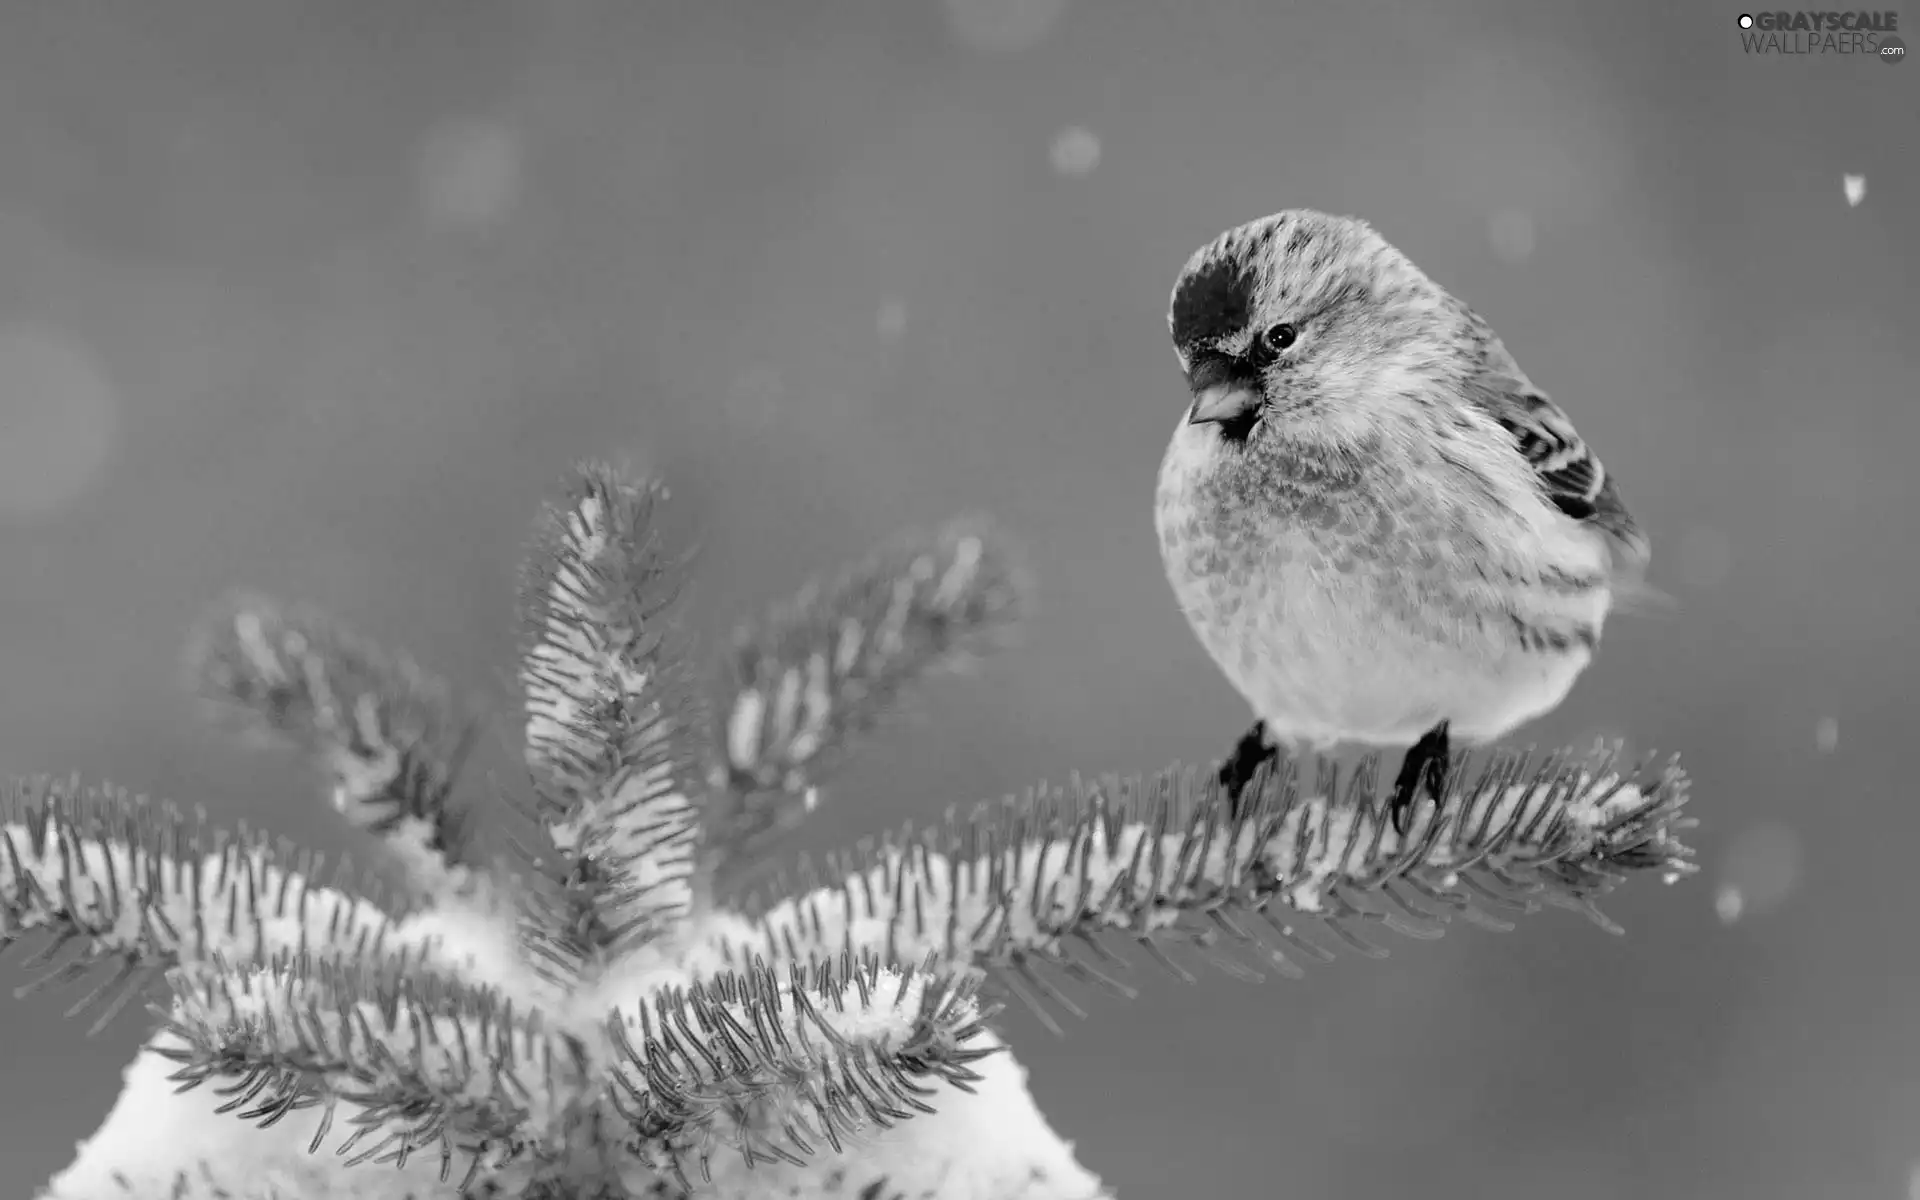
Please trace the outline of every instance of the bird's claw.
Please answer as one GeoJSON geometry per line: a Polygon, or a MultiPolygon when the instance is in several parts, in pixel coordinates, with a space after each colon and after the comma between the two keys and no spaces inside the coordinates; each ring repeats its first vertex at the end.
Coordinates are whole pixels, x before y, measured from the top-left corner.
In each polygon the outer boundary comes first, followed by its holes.
{"type": "Polygon", "coordinates": [[[1451,760],[1448,722],[1442,722],[1421,738],[1405,755],[1389,804],[1389,818],[1396,833],[1403,838],[1409,834],[1419,795],[1423,789],[1432,797],[1437,808],[1442,802],[1446,791],[1451,760]]]}
{"type": "Polygon", "coordinates": [[[1228,796],[1231,814],[1238,817],[1241,794],[1261,766],[1280,757],[1278,747],[1269,743],[1264,721],[1258,721],[1239,739],[1233,750],[1220,765],[1216,778],[1228,796]]]}

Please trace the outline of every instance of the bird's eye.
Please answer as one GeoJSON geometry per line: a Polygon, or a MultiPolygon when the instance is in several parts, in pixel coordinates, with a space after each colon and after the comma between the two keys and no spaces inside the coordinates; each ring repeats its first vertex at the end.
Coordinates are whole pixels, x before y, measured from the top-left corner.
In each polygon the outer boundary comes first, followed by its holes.
{"type": "Polygon", "coordinates": [[[1282,323],[1271,327],[1264,332],[1263,339],[1268,348],[1276,352],[1287,350],[1297,341],[1298,331],[1292,324],[1282,323]]]}

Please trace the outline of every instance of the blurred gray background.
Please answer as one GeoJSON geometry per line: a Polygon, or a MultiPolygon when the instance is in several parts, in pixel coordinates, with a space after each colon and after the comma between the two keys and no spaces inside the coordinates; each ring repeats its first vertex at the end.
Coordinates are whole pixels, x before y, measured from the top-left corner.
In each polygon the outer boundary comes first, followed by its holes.
{"type": "MultiPolygon", "coordinates": [[[[1656,576],[1679,610],[1610,627],[1607,651],[1562,709],[1527,732],[1545,743],[1607,735],[1683,753],[1695,775],[1704,875],[1675,889],[1637,886],[1610,905],[1627,939],[1552,913],[1503,938],[1471,929],[1263,986],[1151,979],[1139,1004],[1105,1000],[1061,1041],[1020,1013],[1008,1022],[1045,1110],[1122,1196],[1772,1198],[1920,1196],[1920,938],[1915,938],[1911,690],[1917,670],[1915,143],[1920,66],[1741,54],[1732,4],[1364,0],[1335,8],[1252,0],[944,0],[752,3],[4,2],[0,26],[0,765],[8,772],[83,770],[335,851],[353,845],[294,761],[240,751],[202,727],[177,691],[179,639],[203,603],[235,583],[312,600],[508,706],[513,568],[535,504],[573,456],[618,453],[670,476],[684,527],[706,540],[698,609],[709,633],[901,525],[984,507],[1025,537],[1040,568],[1042,608],[1020,652],[933,692],[865,757],[800,841],[814,849],[1075,769],[1143,769],[1220,754],[1248,716],[1183,626],[1163,582],[1149,516],[1156,461],[1184,403],[1163,320],[1169,284],[1188,253],[1228,224],[1298,204],[1360,214],[1495,321],[1531,374],[1568,406],[1656,535],[1656,576]]],[[[135,1017],[88,1042],[61,993],[6,1008],[0,1196],[28,1195],[103,1116],[142,1032],[135,1017]]]]}

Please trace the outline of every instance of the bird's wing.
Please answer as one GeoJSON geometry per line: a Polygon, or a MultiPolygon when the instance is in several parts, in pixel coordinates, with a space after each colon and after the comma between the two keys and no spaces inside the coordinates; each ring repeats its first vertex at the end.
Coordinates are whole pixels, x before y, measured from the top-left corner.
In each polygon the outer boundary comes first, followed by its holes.
{"type": "Polygon", "coordinates": [[[1483,365],[1466,387],[1467,399],[1504,427],[1531,466],[1546,498],[1564,513],[1604,534],[1618,565],[1636,576],[1644,571],[1650,558],[1650,542],[1622,501],[1612,478],[1582,439],[1566,414],[1526,377],[1499,340],[1490,334],[1483,365]]]}

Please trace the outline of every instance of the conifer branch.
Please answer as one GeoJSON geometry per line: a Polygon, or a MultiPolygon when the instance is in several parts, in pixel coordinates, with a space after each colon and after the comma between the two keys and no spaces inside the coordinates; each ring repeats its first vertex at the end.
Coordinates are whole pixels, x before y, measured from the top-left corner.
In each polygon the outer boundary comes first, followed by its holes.
{"type": "Polygon", "coordinates": [[[527,942],[547,970],[564,979],[659,936],[685,917],[691,906],[691,874],[700,831],[697,807],[697,744],[689,733],[703,724],[669,621],[682,564],[663,553],[653,523],[666,492],[656,483],[628,480],[610,467],[589,465],[576,472],[564,502],[550,509],[541,525],[523,585],[521,611],[526,636],[521,669],[526,709],[526,754],[534,776],[538,818],[551,841],[555,860],[538,864],[549,886],[527,942]]]}
{"type": "Polygon", "coordinates": [[[79,981],[90,974],[106,973],[69,1013],[96,1010],[95,1033],[154,981],[177,966],[229,962],[262,962],[281,954],[377,954],[409,944],[377,902],[313,882],[325,867],[321,856],[278,848],[258,835],[218,833],[166,806],[153,804],[115,789],[81,787],[78,783],[27,779],[0,790],[0,950],[38,932],[49,942],[25,964],[40,973],[22,992],[79,981]]]}
{"type": "Polygon", "coordinates": [[[911,685],[932,672],[961,665],[1002,643],[1029,606],[1030,585],[1013,547],[984,518],[963,516],[930,533],[900,535],[826,585],[816,581],[736,634],[715,735],[717,757],[708,816],[708,841],[716,867],[726,876],[740,877],[769,840],[791,828],[816,803],[818,790],[850,752],[858,735],[878,724],[911,685]]]}
{"type": "Polygon", "coordinates": [[[617,1052],[611,1097],[635,1134],[634,1152],[673,1171],[684,1190],[695,1189],[685,1170],[693,1163],[702,1186],[711,1182],[713,1153],[723,1144],[736,1150],[748,1166],[777,1160],[799,1168],[824,1148],[838,1154],[869,1129],[888,1128],[917,1114],[932,1114],[940,1082],[968,1092],[982,1078],[972,1066],[996,1050],[974,1045],[994,1011],[977,1005],[975,975],[884,967],[872,956],[776,971],[758,962],[740,973],[719,972],[685,989],[660,993],[607,1023],[617,1052]]]}
{"type": "Polygon", "coordinates": [[[172,1009],[156,1009],[168,1038],[157,1051],[179,1065],[171,1077],[185,1091],[214,1081],[227,1100],[217,1110],[268,1127],[303,1109],[321,1110],[308,1152],[317,1153],[332,1140],[346,1167],[375,1162],[403,1168],[415,1157],[438,1159],[442,1183],[464,1164],[459,1190],[535,1150],[555,1098],[571,1091],[586,1064],[543,1033],[537,1015],[518,1014],[486,989],[447,982],[403,960],[375,966],[361,960],[277,961],[269,965],[175,978],[172,1009]]]}
{"type": "MultiPolygon", "coordinates": [[[[321,1111],[308,1151],[318,1152],[333,1139],[347,1166],[437,1158],[443,1183],[464,1164],[460,1192],[516,1163],[559,1160],[566,1145],[566,1103],[597,1068],[581,1041],[545,1033],[538,1015],[517,1015],[487,989],[454,984],[402,962],[371,971],[363,961],[286,963],[179,979],[158,1052],[178,1065],[171,1076],[183,1090],[216,1081],[227,1100],[217,1111],[269,1126],[310,1107],[321,1111]]],[[[872,960],[791,968],[783,981],[765,965],[662,992],[607,1018],[614,1055],[605,1096],[626,1127],[628,1153],[692,1191],[689,1171],[709,1183],[715,1152],[729,1147],[749,1166],[778,1161],[800,1168],[816,1152],[840,1153],[869,1132],[933,1111],[940,1083],[966,1091],[982,1078],[973,1066],[998,1048],[975,1046],[993,1012],[977,1005],[975,975],[886,968],[872,960]]]]}
{"type": "MultiPolygon", "coordinates": [[[[443,1185],[437,1149],[414,1154],[404,1168],[366,1164],[349,1169],[333,1150],[351,1129],[354,1109],[342,1103],[327,1147],[308,1152],[320,1115],[316,1104],[269,1128],[236,1119],[216,1085],[181,1092],[170,1078],[182,1064],[149,1048],[127,1073],[126,1088],[104,1124],[41,1200],[559,1200],[687,1197],[665,1145],[647,1144],[648,1167],[628,1145],[634,1134],[602,1089],[594,1089],[597,1108],[561,1114],[567,1154],[549,1158],[545,1145],[481,1176],[464,1196],[454,1190],[469,1163],[457,1157],[443,1185]]],[[[967,1044],[970,1051],[995,1051],[969,1065],[981,1078],[966,1091],[940,1084],[929,1106],[938,1110],[888,1128],[875,1124],[856,1135],[838,1155],[824,1142],[800,1165],[761,1153],[752,1160],[716,1141],[716,1153],[704,1162],[683,1155],[681,1174],[695,1178],[708,1167],[713,1179],[690,1190],[704,1200],[760,1200],[772,1196],[905,1196],[973,1197],[979,1200],[1099,1200],[1107,1194],[1038,1110],[1026,1085],[1026,1073],[989,1030],[967,1044]]],[[[187,1046],[163,1031],[152,1044],[169,1050],[187,1046]]]]}
{"type": "Polygon", "coordinates": [[[751,955],[792,962],[851,952],[877,954],[886,962],[935,960],[981,963],[1045,1017],[1042,999],[1078,1014],[1078,1005],[1037,969],[1043,967],[1126,996],[1133,990],[1103,967],[1123,964],[1104,943],[1123,934],[1178,976],[1192,978],[1165,950],[1183,944],[1232,974],[1259,977],[1225,950],[1238,947],[1285,976],[1301,973],[1293,957],[1325,960],[1331,953],[1301,932],[1314,927],[1371,958],[1385,954],[1355,927],[1375,925],[1416,938],[1437,937],[1454,916],[1488,928],[1510,929],[1511,918],[1549,905],[1570,908],[1617,932],[1594,903],[1627,876],[1650,873],[1672,879],[1692,871],[1691,850],[1678,840],[1686,778],[1678,768],[1621,770],[1611,754],[1556,756],[1536,765],[1527,755],[1495,754],[1475,772],[1462,760],[1446,797],[1403,840],[1393,831],[1371,758],[1343,785],[1332,770],[1309,792],[1289,770],[1263,769],[1236,804],[1211,773],[1176,769],[1154,776],[1081,781],[980,808],[967,817],[863,847],[817,871],[805,866],[794,898],[749,906],[751,925],[721,926],[713,949],[729,964],[751,955]],[[1096,961],[1068,953],[1076,945],[1096,961]]]}
{"type": "Polygon", "coordinates": [[[247,733],[292,744],[328,773],[334,806],[351,824],[374,833],[406,865],[414,890],[431,901],[464,886],[471,878],[461,870],[477,858],[469,812],[452,801],[452,790],[479,725],[457,709],[449,688],[402,655],[387,652],[312,608],[282,605],[266,596],[234,592],[209,612],[189,646],[188,661],[198,692],[247,733]]]}
{"type": "MultiPolygon", "coordinates": [[[[1691,872],[1679,769],[1621,768],[1609,755],[1460,761],[1445,796],[1402,838],[1392,832],[1376,759],[1346,779],[1265,769],[1233,800],[1209,771],[1072,781],[841,854],[742,909],[715,908],[715,879],[739,878],[855,744],[923,675],[992,646],[1021,612],[1026,588],[1010,553],[977,521],[891,544],[830,587],[809,589],[739,641],[720,718],[708,721],[680,660],[669,614],[679,567],[656,541],[657,487],[587,466],[543,523],[522,594],[526,754],[542,836],[528,890],[427,890],[442,903],[398,921],[346,889],[318,885],[319,861],[107,790],[37,781],[0,794],[0,950],[39,931],[54,939],[48,983],[99,970],[109,978],[85,1002],[114,1012],[162,974],[172,986],[161,1029],[129,1070],[123,1097],[47,1194],[77,1200],[603,1200],[639,1196],[739,1200],[828,1194],[1017,1200],[1107,1200],[1107,1192],[1042,1115],[976,991],[988,974],[1043,1015],[1077,1008],[1066,979],[1129,995],[1119,948],[1130,942],[1183,977],[1191,953],[1247,978],[1332,954],[1316,937],[1377,955],[1368,926],[1431,938],[1456,918],[1498,929],[1542,906],[1568,906],[1613,929],[1594,905],[1627,877],[1691,872]]],[[[341,811],[403,852],[417,846],[414,873],[480,883],[465,817],[447,802],[470,732],[440,685],[312,613],[238,596],[202,632],[194,660],[201,689],[253,729],[296,744],[331,771],[341,811]]]]}

